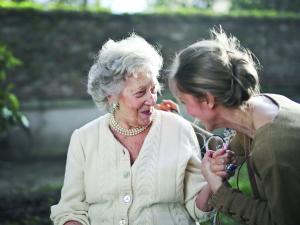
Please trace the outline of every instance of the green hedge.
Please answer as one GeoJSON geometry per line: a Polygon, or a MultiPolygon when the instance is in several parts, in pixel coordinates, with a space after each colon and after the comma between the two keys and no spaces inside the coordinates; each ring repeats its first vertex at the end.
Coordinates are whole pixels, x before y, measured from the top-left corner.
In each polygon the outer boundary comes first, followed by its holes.
{"type": "MultiPolygon", "coordinates": [[[[177,15],[199,15],[217,17],[243,17],[266,18],[289,18],[300,19],[300,13],[290,12],[286,11],[266,10],[259,10],[261,9],[253,10],[232,10],[227,13],[217,13],[210,9],[188,8],[179,8],[171,9],[167,7],[155,7],[154,9],[150,9],[144,13],[139,14],[164,14],[168,15],[172,14],[177,15]]],[[[68,11],[84,11],[102,13],[112,13],[109,9],[93,5],[89,5],[86,7],[72,5],[52,3],[46,4],[42,4],[29,1],[23,1],[19,3],[5,0],[0,0],[0,8],[15,9],[33,9],[43,11],[59,10],[68,11]]]]}

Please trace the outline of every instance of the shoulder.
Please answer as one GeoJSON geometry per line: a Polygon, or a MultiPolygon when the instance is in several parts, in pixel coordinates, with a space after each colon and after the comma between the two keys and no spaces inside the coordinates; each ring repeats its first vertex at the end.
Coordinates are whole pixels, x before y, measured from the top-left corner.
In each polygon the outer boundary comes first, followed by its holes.
{"type": "MultiPolygon", "coordinates": [[[[190,121],[187,120],[181,116],[177,114],[169,112],[161,111],[160,113],[159,111],[161,118],[161,126],[163,130],[162,135],[167,138],[163,139],[166,141],[170,141],[170,137],[174,143],[179,143],[180,146],[192,146],[193,151],[197,152],[198,154],[199,146],[196,135],[190,121]]],[[[185,149],[185,147],[182,147],[181,150],[185,149]]]]}
{"type": "Polygon", "coordinates": [[[107,113],[107,114],[101,116],[87,123],[81,127],[76,130],[79,130],[81,132],[88,132],[89,130],[93,130],[98,128],[101,123],[104,123],[109,120],[108,119],[110,114],[107,113]]]}
{"type": "Polygon", "coordinates": [[[163,125],[172,128],[174,128],[189,129],[187,130],[192,129],[190,122],[181,116],[175,113],[167,112],[163,111],[159,111],[159,112],[161,116],[163,125]]]}
{"type": "Polygon", "coordinates": [[[278,94],[261,94],[261,95],[266,97],[270,99],[274,102],[282,109],[292,109],[297,111],[298,114],[300,111],[300,104],[292,100],[285,96],[278,94]]]}
{"type": "Polygon", "coordinates": [[[96,137],[98,137],[99,131],[101,126],[105,125],[107,122],[108,124],[109,114],[105,114],[105,115],[99,117],[87,123],[81,127],[75,130],[74,133],[77,133],[81,138],[82,139],[86,139],[96,137]]]}

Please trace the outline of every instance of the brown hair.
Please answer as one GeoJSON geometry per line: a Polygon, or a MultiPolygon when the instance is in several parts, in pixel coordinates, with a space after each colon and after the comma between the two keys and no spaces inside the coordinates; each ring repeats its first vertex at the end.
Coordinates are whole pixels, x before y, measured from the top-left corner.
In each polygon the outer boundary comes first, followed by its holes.
{"type": "Polygon", "coordinates": [[[256,63],[254,62],[255,56],[247,49],[241,47],[238,40],[232,36],[228,37],[222,29],[218,30],[210,30],[212,36],[210,40],[203,40],[195,43],[182,50],[176,57],[172,66],[169,78],[169,84],[172,91],[176,94],[176,90],[181,92],[188,93],[200,98],[203,98],[208,91],[216,97],[217,101],[227,106],[241,106],[253,95],[259,93],[259,83],[256,63]]]}

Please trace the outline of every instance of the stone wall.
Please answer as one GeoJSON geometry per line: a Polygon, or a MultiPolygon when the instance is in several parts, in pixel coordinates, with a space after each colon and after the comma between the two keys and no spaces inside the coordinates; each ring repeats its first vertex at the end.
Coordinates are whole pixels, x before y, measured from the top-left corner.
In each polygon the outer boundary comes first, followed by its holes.
{"type": "Polygon", "coordinates": [[[12,72],[11,77],[16,83],[15,91],[22,101],[23,109],[31,121],[31,127],[30,134],[26,134],[18,129],[10,130],[4,142],[0,140],[1,150],[6,147],[6,153],[1,151],[0,157],[20,159],[26,156],[46,157],[60,155],[66,153],[69,137],[74,129],[99,116],[102,113],[96,110],[85,91],[86,75],[100,46],[110,38],[119,39],[126,36],[133,31],[147,39],[151,43],[160,48],[165,61],[165,69],[170,64],[175,52],[198,40],[209,37],[208,28],[221,25],[227,31],[238,37],[243,45],[251,49],[260,60],[263,67],[261,78],[263,91],[280,93],[300,102],[300,78],[298,71],[300,60],[300,20],[294,19],[235,18],[231,17],[217,17],[170,15],[118,15],[55,11],[49,12],[42,12],[31,10],[6,10],[0,9],[0,42],[8,46],[23,63],[21,67],[12,72]]]}
{"type": "Polygon", "coordinates": [[[6,10],[0,9],[0,41],[10,47],[17,57],[23,61],[23,66],[16,70],[14,77],[17,87],[16,91],[21,99],[28,100],[88,99],[85,89],[86,75],[98,50],[104,42],[110,38],[119,39],[126,36],[133,31],[142,36],[160,48],[165,60],[165,66],[168,66],[176,51],[198,40],[208,37],[208,28],[221,25],[227,31],[238,37],[243,45],[251,49],[260,60],[263,67],[261,76],[263,91],[272,91],[282,93],[296,100],[300,100],[300,78],[298,71],[300,60],[300,19],[288,19],[216,17],[171,15],[119,15],[56,11],[48,12],[42,12],[30,10],[6,10]]]}

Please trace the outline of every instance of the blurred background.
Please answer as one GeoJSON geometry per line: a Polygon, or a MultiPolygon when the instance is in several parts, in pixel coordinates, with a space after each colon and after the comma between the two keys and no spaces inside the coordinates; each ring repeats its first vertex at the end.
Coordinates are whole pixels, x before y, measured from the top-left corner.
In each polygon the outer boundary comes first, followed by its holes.
{"type": "MultiPolygon", "coordinates": [[[[87,73],[101,45],[110,38],[116,40],[123,38],[134,32],[142,36],[160,50],[164,59],[161,82],[165,82],[165,74],[176,52],[194,42],[209,37],[209,28],[222,26],[225,31],[234,35],[240,40],[242,45],[251,49],[258,58],[262,66],[260,76],[263,92],[272,92],[283,94],[300,103],[300,78],[298,70],[300,63],[300,1],[290,0],[31,0],[0,0],[0,225],[39,224],[51,224],[49,220],[49,207],[59,200],[64,171],[66,152],[72,131],[89,121],[103,114],[95,106],[86,92],[87,73]]],[[[166,87],[159,99],[172,98],[166,87]]],[[[222,224],[239,224],[226,218],[222,217],[222,224]]],[[[245,192],[249,191],[245,177],[245,192]]]]}

